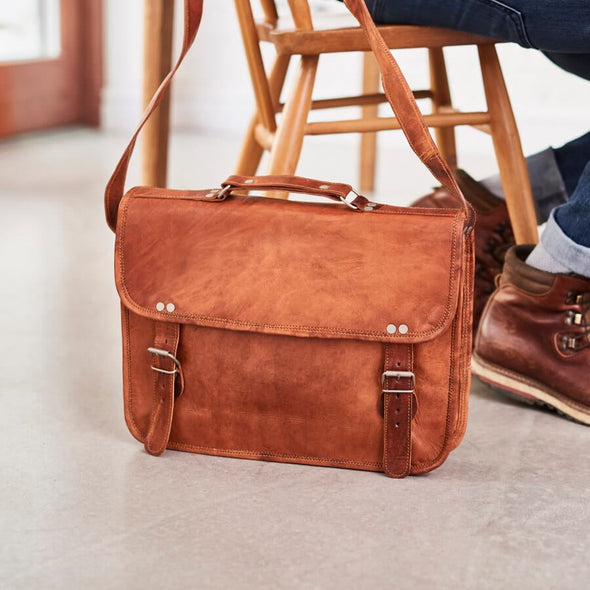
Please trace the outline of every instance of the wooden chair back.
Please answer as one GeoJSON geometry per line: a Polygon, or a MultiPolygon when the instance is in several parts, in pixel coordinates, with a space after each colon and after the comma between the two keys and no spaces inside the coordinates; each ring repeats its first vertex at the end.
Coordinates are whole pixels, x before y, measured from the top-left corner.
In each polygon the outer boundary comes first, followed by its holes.
{"type": "MultiPolygon", "coordinates": [[[[401,129],[396,117],[380,117],[376,107],[387,100],[379,88],[379,72],[370,52],[371,48],[364,31],[357,27],[314,29],[309,0],[287,0],[293,26],[282,28],[275,0],[257,0],[264,14],[264,23],[256,24],[252,9],[253,0],[234,0],[243,38],[257,106],[238,164],[239,174],[248,176],[256,173],[263,149],[270,150],[269,174],[294,174],[301,151],[304,136],[354,132],[363,134],[361,176],[362,190],[372,190],[375,165],[375,132],[388,129],[401,129]],[[313,101],[312,96],[319,56],[326,53],[365,51],[363,95],[313,101]],[[353,106],[362,106],[362,118],[349,120],[307,121],[311,109],[353,106]],[[295,81],[284,104],[280,104],[280,96],[291,56],[301,56],[295,81]],[[260,42],[271,42],[276,50],[275,62],[267,73],[260,49],[260,42]],[[278,126],[276,114],[282,112],[278,126]]],[[[492,135],[517,243],[535,243],[537,239],[536,219],[528,175],[512,110],[494,45],[495,40],[478,35],[440,28],[403,25],[380,26],[385,45],[392,49],[428,47],[431,75],[431,88],[414,92],[415,98],[430,98],[433,104],[432,114],[424,115],[425,124],[436,129],[437,142],[450,167],[456,168],[455,126],[469,125],[492,135]],[[484,112],[461,112],[452,106],[443,52],[443,46],[477,45],[488,106],[484,112]]]]}

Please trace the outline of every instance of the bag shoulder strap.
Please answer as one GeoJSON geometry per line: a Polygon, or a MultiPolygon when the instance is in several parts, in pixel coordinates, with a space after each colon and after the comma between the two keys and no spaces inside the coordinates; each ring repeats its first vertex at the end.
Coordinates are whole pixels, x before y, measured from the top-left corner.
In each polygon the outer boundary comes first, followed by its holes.
{"type": "Polygon", "coordinates": [[[377,60],[382,77],[383,87],[388,100],[412,149],[433,175],[454,197],[458,198],[468,212],[471,222],[474,222],[474,212],[464,198],[455,178],[428,130],[412,91],[392,54],[372,18],[367,8],[364,0],[343,0],[346,6],[359,22],[366,35],[372,50],[377,60]]]}
{"type": "Polygon", "coordinates": [[[162,82],[156,91],[148,105],[137,128],[116,167],[105,189],[105,211],[107,223],[112,230],[116,230],[118,207],[125,191],[125,184],[130,160],[139,134],[150,117],[161,102],[170,85],[173,78],[194,42],[201,23],[203,10],[203,0],[184,0],[184,31],[182,49],[175,65],[162,82]]]}
{"type": "MultiPolygon", "coordinates": [[[[433,175],[448,191],[460,201],[467,214],[467,231],[473,227],[474,213],[470,205],[466,202],[454,177],[428,130],[412,92],[399,67],[384,41],[363,0],[344,0],[347,7],[356,18],[366,34],[373,52],[376,56],[383,79],[383,84],[386,96],[412,149],[433,175]]],[[[162,100],[173,78],[192,45],[195,39],[201,22],[203,10],[203,0],[184,0],[184,38],[181,52],[175,65],[162,82],[149,103],[137,128],[122,156],[106,187],[105,194],[105,210],[107,222],[110,228],[115,231],[119,204],[125,191],[125,183],[130,160],[139,134],[145,124],[162,100]]]]}

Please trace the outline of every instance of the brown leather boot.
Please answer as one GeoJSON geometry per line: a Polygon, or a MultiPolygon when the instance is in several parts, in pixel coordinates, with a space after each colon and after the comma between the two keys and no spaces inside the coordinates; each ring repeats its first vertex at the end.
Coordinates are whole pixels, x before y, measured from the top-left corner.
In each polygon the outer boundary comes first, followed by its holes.
{"type": "MultiPolygon", "coordinates": [[[[473,333],[476,334],[481,315],[489,297],[495,288],[494,279],[501,272],[506,250],[515,243],[506,206],[503,200],[497,197],[462,170],[458,170],[455,174],[459,185],[466,198],[472,205],[476,211],[475,240],[475,261],[474,310],[473,333]]],[[[445,188],[439,187],[432,193],[417,200],[411,206],[439,208],[456,208],[458,204],[445,188]]]]}
{"type": "Polygon", "coordinates": [[[482,317],[473,355],[472,370],[480,379],[529,403],[544,404],[582,423],[590,425],[590,279],[574,275],[548,273],[529,266],[524,261],[532,249],[532,246],[517,246],[508,251],[498,288],[491,297],[482,317]]]}

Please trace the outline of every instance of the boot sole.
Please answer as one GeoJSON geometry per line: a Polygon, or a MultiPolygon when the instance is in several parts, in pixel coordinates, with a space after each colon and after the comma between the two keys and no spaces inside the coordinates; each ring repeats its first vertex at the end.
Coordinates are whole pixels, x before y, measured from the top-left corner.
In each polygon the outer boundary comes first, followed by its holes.
{"type": "Polygon", "coordinates": [[[532,405],[545,406],[565,417],[586,426],[590,426],[590,408],[585,410],[578,406],[573,405],[557,392],[527,377],[485,361],[473,353],[472,360],[472,373],[477,376],[480,380],[513,399],[532,405]]]}

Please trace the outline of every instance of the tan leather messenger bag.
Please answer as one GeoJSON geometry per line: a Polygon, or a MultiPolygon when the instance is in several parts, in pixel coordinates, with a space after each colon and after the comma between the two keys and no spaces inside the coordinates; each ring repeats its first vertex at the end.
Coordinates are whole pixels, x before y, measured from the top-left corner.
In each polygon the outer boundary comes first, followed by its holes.
{"type": "Polygon", "coordinates": [[[125,177],[137,135],[161,99],[196,35],[202,15],[202,0],[185,0],[185,37],[180,59],[158,90],[108,184],[105,197],[108,224],[116,233],[115,267],[117,288],[122,304],[124,402],[127,427],[152,455],[160,455],[166,448],[222,456],[380,471],[395,478],[436,469],[460,442],[465,431],[470,380],[474,216],[426,128],[409,87],[361,0],[345,2],[366,32],[381,69],[385,91],[412,148],[434,175],[463,204],[457,209],[402,208],[373,203],[353,192],[349,185],[285,176],[231,177],[218,188],[192,191],[137,186],[124,194],[125,177]],[[247,189],[287,191],[322,196],[326,202],[305,202],[250,196],[247,189]]]}

